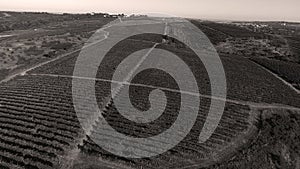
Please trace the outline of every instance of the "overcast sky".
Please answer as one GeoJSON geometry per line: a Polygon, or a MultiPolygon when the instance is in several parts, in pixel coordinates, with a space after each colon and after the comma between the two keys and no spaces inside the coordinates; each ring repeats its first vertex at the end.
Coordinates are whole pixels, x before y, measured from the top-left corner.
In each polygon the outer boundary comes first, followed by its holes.
{"type": "Polygon", "coordinates": [[[83,12],[97,12],[120,13],[130,14],[133,13],[162,13],[174,15],[182,17],[187,17],[205,19],[228,20],[275,20],[296,21],[300,21],[300,0],[0,0],[0,10],[32,11],[63,12],[70,12],[74,13],[83,12]]]}

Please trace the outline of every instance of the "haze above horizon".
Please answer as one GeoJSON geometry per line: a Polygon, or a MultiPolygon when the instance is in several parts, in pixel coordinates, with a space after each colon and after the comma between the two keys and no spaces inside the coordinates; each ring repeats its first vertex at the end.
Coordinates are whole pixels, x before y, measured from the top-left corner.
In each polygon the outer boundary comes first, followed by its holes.
{"type": "Polygon", "coordinates": [[[300,0],[250,0],[252,1],[241,0],[184,0],[125,0],[47,0],[1,0],[0,5],[0,11],[26,11],[47,12],[64,13],[62,12],[75,13],[100,12],[117,14],[122,13],[129,15],[131,14],[160,13],[183,17],[216,20],[228,20],[251,21],[293,21],[300,22],[300,12],[299,8],[300,4],[300,0]]]}

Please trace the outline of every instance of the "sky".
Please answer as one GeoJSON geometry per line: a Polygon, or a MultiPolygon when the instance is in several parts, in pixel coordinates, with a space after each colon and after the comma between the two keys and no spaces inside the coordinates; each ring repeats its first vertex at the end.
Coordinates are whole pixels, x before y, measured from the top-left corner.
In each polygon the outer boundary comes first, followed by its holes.
{"type": "Polygon", "coordinates": [[[234,20],[257,21],[268,21],[272,20],[277,21],[295,21],[300,22],[300,0],[0,0],[0,11],[32,11],[55,12],[62,12],[79,13],[92,12],[123,13],[128,15],[134,13],[138,14],[151,13],[159,13],[172,15],[181,17],[205,19],[218,20],[234,20]]]}

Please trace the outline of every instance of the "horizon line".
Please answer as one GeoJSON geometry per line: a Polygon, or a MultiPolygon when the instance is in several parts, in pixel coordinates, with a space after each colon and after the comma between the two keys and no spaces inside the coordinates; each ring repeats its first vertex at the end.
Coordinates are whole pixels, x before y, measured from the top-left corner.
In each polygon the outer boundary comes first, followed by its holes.
{"type": "MultiPolygon", "coordinates": [[[[2,13],[5,12],[14,12],[19,13],[23,12],[28,13],[40,13],[59,14],[84,14],[99,13],[113,15],[119,15],[124,14],[125,16],[136,15],[147,15],[148,17],[147,13],[133,13],[127,14],[122,12],[118,13],[114,12],[105,12],[101,11],[97,12],[93,11],[88,12],[86,11],[70,12],[72,11],[57,12],[42,10],[14,10],[6,9],[4,10],[0,9],[1,14],[2,13]]],[[[262,19],[254,20],[256,19],[251,20],[247,19],[243,20],[237,19],[223,19],[199,17],[200,18],[190,17],[180,17],[182,18],[199,20],[210,21],[215,21],[215,22],[219,21],[224,22],[277,22],[296,23],[300,23],[300,19],[299,21],[291,20],[278,20],[274,19],[270,20],[266,19],[262,19]]]]}

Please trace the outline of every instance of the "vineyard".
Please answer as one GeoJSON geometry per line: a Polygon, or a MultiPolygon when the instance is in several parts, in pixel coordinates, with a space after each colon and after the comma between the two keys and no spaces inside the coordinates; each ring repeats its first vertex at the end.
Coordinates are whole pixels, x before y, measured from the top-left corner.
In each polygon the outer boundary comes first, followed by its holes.
{"type": "Polygon", "coordinates": [[[204,24],[206,23],[202,23],[195,20],[191,20],[191,24],[192,23],[196,26],[202,31],[203,31],[213,44],[216,45],[221,42],[225,42],[227,38],[230,38],[230,36],[225,33],[222,32],[218,30],[216,30],[206,25],[204,24]]]}
{"type": "MultiPolygon", "coordinates": [[[[284,83],[279,80],[249,60],[238,56],[226,55],[221,55],[221,58],[226,74],[228,89],[228,98],[230,99],[253,102],[260,103],[260,102],[290,105],[290,106],[299,107],[299,96],[292,90],[286,87],[284,83]],[[283,90],[280,91],[276,90],[279,88],[283,90]],[[262,81],[257,79],[265,79],[262,81]]],[[[76,54],[74,54],[29,72],[33,74],[43,74],[62,75],[71,76],[73,72],[76,59],[76,54]]],[[[133,51],[152,46],[154,42],[145,42],[137,47],[138,42],[130,40],[123,40],[119,45],[121,46],[126,50],[112,52],[108,55],[109,57],[108,64],[116,65],[116,62],[124,56],[133,51]]],[[[198,82],[200,87],[200,93],[205,94],[209,94],[209,81],[207,73],[204,67],[195,67],[195,71],[196,79],[202,79],[198,82]]],[[[194,54],[190,51],[185,51],[188,49],[176,48],[166,45],[162,45],[157,48],[168,49],[181,56],[188,58],[194,54]]],[[[96,78],[107,79],[104,74],[98,74],[96,78]]],[[[195,60],[187,60],[187,62],[195,62],[195,60]]],[[[201,65],[201,63],[195,63],[191,65],[201,65]]],[[[101,67],[98,71],[101,72],[101,67]]]]}
{"type": "MultiPolygon", "coordinates": [[[[17,168],[55,168],[60,166],[60,156],[66,156],[68,152],[78,146],[82,151],[105,156],[112,161],[115,157],[101,149],[90,140],[85,140],[83,145],[79,144],[80,137],[83,137],[81,128],[72,105],[71,84],[71,78],[67,78],[34,76],[23,76],[0,86],[1,95],[0,104],[1,134],[1,163],[2,167],[14,166],[17,168]]],[[[223,147],[230,146],[229,142],[233,140],[237,136],[246,132],[250,124],[249,119],[249,110],[248,106],[237,105],[228,103],[220,125],[216,132],[210,140],[202,145],[197,144],[197,136],[207,114],[209,99],[202,98],[201,110],[197,122],[189,136],[186,140],[176,147],[170,155],[163,155],[157,159],[139,160],[135,161],[135,166],[142,166],[167,165],[171,165],[169,160],[164,158],[168,158],[174,162],[180,160],[181,165],[187,165],[200,164],[201,161],[210,158],[207,152],[216,153],[223,147]]],[[[118,120],[117,116],[111,116],[109,119],[117,129],[125,133],[132,134],[132,126],[123,122],[118,120]]],[[[102,97],[108,94],[104,92],[105,86],[108,87],[107,82],[97,81],[97,95],[102,97]]],[[[157,127],[151,126],[147,132],[150,134],[156,133],[155,129],[162,127],[167,124],[162,120],[157,127]]],[[[114,114],[115,109],[112,106],[104,112],[108,114],[114,114]]],[[[167,111],[168,116],[167,119],[173,118],[171,112],[174,111],[171,106],[167,111]]],[[[137,128],[135,134],[145,133],[137,128]]],[[[178,163],[173,163],[174,167],[179,165],[178,163]]],[[[133,102],[138,102],[141,100],[136,100],[133,102]]]]}
{"type": "Polygon", "coordinates": [[[204,21],[200,23],[202,24],[202,25],[212,30],[220,32],[225,35],[230,36],[228,37],[239,38],[247,38],[251,37],[259,39],[263,38],[265,35],[262,33],[255,32],[242,27],[237,26],[229,23],[219,23],[207,21],[204,21]]]}
{"type": "MultiPolygon", "coordinates": [[[[35,169],[62,168],[66,169],[99,168],[177,168],[194,168],[209,167],[214,169],[239,167],[244,169],[247,164],[252,167],[267,166],[257,162],[258,157],[269,159],[267,154],[262,147],[266,146],[266,138],[270,138],[279,144],[288,144],[286,137],[290,133],[285,133],[285,121],[289,126],[289,131],[299,123],[298,113],[300,100],[299,95],[271,73],[256,64],[257,63],[277,74],[289,82],[299,85],[297,73],[298,65],[286,62],[262,59],[249,60],[241,56],[222,54],[220,58],[225,69],[227,84],[227,98],[212,98],[209,77],[204,65],[191,49],[176,40],[165,36],[154,34],[141,34],[121,41],[109,51],[99,67],[96,78],[90,77],[74,77],[73,73],[79,52],[74,52],[58,59],[25,72],[9,81],[0,84],[0,168],[35,169]],[[137,159],[119,157],[105,150],[93,141],[101,141],[114,136],[101,127],[101,122],[94,118],[90,123],[92,130],[86,133],[80,123],[80,118],[74,108],[73,100],[77,98],[84,98],[84,96],[72,94],[72,82],[75,78],[79,82],[80,90],[88,91],[85,81],[95,81],[95,93],[98,107],[101,111],[97,115],[104,118],[115,131],[132,137],[145,138],[159,134],[170,128],[177,118],[181,99],[187,97],[189,102],[183,107],[188,110],[199,109],[197,119],[190,132],[180,143],[170,150],[164,153],[153,157],[137,159]],[[131,84],[121,84],[120,90],[112,95],[110,90],[112,85],[119,81],[111,81],[113,73],[122,60],[135,51],[152,48],[168,50],[175,54],[188,65],[197,81],[200,95],[181,92],[175,82],[190,84],[188,82],[176,81],[168,74],[152,69],[138,74],[132,79],[131,84]],[[151,123],[137,123],[123,117],[117,109],[116,103],[120,101],[122,107],[131,112],[131,108],[125,101],[123,93],[129,88],[131,104],[136,108],[144,111],[150,108],[149,99],[150,92],[157,88],[162,90],[168,99],[162,115],[151,123]],[[199,135],[208,116],[209,111],[212,101],[225,101],[225,109],[219,124],[211,137],[205,143],[198,143],[199,135]],[[190,103],[200,97],[199,108],[190,103]],[[273,116],[272,112],[279,112],[288,116],[273,116]],[[249,165],[250,160],[258,163],[249,165]],[[287,107],[296,111],[285,110],[287,107]]],[[[212,31],[208,36],[215,42],[220,42],[229,37],[259,37],[263,35],[236,26],[210,22],[198,23],[194,20],[196,26],[204,28],[204,33],[212,31]]],[[[158,55],[158,59],[146,58],[140,66],[166,64],[173,62],[163,59],[163,55],[158,55]]],[[[90,106],[91,99],[85,99],[80,104],[80,108],[86,112],[94,113],[90,106]]],[[[142,148],[149,146],[145,143],[135,148],[141,151],[149,151],[142,148]]],[[[123,140],[119,142],[110,142],[112,148],[118,147],[123,140]]],[[[280,154],[274,151],[276,164],[280,158],[280,154]]],[[[291,140],[297,140],[299,134],[295,131],[291,140]]],[[[155,28],[164,29],[165,24],[156,24],[155,28]]],[[[110,34],[117,38],[118,32],[111,30],[110,34]]],[[[181,77],[188,76],[182,71],[177,71],[181,77]]],[[[292,158],[297,158],[297,152],[293,150],[292,158]]],[[[153,100],[157,105],[162,106],[160,100],[153,100]]],[[[126,67],[131,68],[138,63],[134,62],[126,67]]],[[[175,134],[181,135],[183,131],[179,130],[175,134]]],[[[155,57],[156,54],[149,54],[148,57],[155,57]]],[[[293,148],[297,149],[299,145],[295,144],[293,148]]],[[[150,145],[155,149],[159,145],[150,145]]],[[[268,145],[268,152],[273,148],[268,145]]],[[[48,45],[53,48],[53,43],[48,45]]],[[[91,67],[95,65],[84,65],[91,67]]]]}
{"type": "Polygon", "coordinates": [[[294,36],[296,37],[287,37],[287,41],[291,50],[296,57],[297,55],[298,61],[299,64],[300,60],[300,50],[299,46],[300,44],[300,40],[299,36],[294,36]]]}
{"type": "Polygon", "coordinates": [[[5,168],[11,167],[18,168],[57,168],[59,163],[59,157],[65,154],[70,149],[74,148],[76,145],[76,139],[81,132],[81,128],[73,109],[71,99],[65,94],[66,90],[61,87],[65,86],[64,82],[60,81],[53,82],[51,79],[45,78],[41,79],[21,77],[12,82],[0,86],[1,94],[0,100],[1,132],[1,166],[5,168]]]}
{"type": "MultiPolygon", "coordinates": [[[[208,100],[202,98],[202,103],[200,110],[201,113],[198,115],[197,122],[188,136],[179,144],[176,147],[169,151],[156,157],[145,159],[127,159],[125,162],[135,168],[143,167],[148,168],[166,168],[164,167],[180,168],[186,166],[207,166],[223,159],[229,154],[234,153],[235,149],[241,145],[242,140],[240,140],[239,136],[244,135],[254,134],[255,130],[251,131],[248,131],[249,126],[253,124],[248,120],[249,114],[249,108],[245,106],[233,104],[228,104],[225,111],[221,122],[216,131],[210,139],[203,144],[198,144],[198,135],[204,123],[208,108],[208,100]],[[231,142],[237,142],[236,147],[232,146],[231,142]]],[[[107,114],[113,114],[114,116],[107,118],[117,131],[128,134],[141,137],[157,134],[161,128],[165,128],[170,124],[163,120],[155,125],[150,126],[136,127],[124,122],[116,115],[114,106],[113,105],[104,112],[107,114]]],[[[84,152],[88,154],[101,155],[101,157],[111,161],[113,156],[102,149],[92,141],[88,139],[84,141],[84,144],[79,148],[84,152]]],[[[165,112],[168,120],[173,119],[172,114],[175,109],[170,108],[165,112]]],[[[98,133],[94,133],[94,137],[100,139],[108,136],[101,134],[100,129],[97,129],[98,133]]],[[[125,161],[121,157],[117,160],[120,161],[125,161]]]]}
{"type": "Polygon", "coordinates": [[[300,79],[299,73],[300,69],[300,65],[295,63],[287,62],[283,61],[273,60],[258,58],[253,58],[252,60],[257,63],[270,70],[281,77],[285,80],[290,83],[294,86],[299,89],[300,79]]]}
{"type": "Polygon", "coordinates": [[[289,88],[281,81],[275,77],[270,73],[259,67],[249,60],[238,56],[221,56],[227,77],[228,91],[228,98],[232,98],[232,99],[248,101],[260,103],[260,102],[274,104],[279,104],[288,105],[296,107],[299,107],[299,95],[293,90],[289,88]]]}
{"type": "MultiPolygon", "coordinates": [[[[71,77],[48,76],[44,74],[61,75],[71,75],[76,57],[75,54],[58,60],[29,72],[29,75],[17,77],[16,79],[1,85],[1,105],[3,125],[5,131],[14,131],[9,135],[6,134],[3,138],[3,143],[6,143],[7,147],[14,143],[12,149],[2,149],[3,153],[1,160],[3,167],[14,166],[17,168],[51,168],[59,167],[61,163],[61,157],[68,156],[68,152],[78,148],[87,156],[99,155],[113,161],[116,157],[103,150],[89,139],[84,139],[85,138],[72,105],[71,77]],[[50,146],[48,153],[45,152],[50,146]],[[29,140],[32,137],[35,141],[29,140]],[[79,143],[83,139],[83,144],[79,143]],[[24,147],[20,150],[18,147],[24,147]]],[[[227,103],[226,109],[220,125],[211,139],[202,145],[197,143],[197,138],[207,115],[210,102],[210,99],[205,98],[201,98],[200,113],[196,123],[188,137],[173,150],[153,159],[127,161],[123,159],[118,159],[120,162],[133,167],[146,166],[152,168],[155,166],[169,166],[180,167],[180,165],[201,165],[205,161],[204,165],[208,165],[225,158],[221,149],[230,149],[231,141],[239,142],[239,136],[248,133],[248,129],[253,121],[249,120],[250,114],[250,110],[248,106],[230,103],[227,103]],[[215,161],[211,160],[212,156],[215,161]]],[[[158,122],[149,126],[133,126],[125,121],[120,120],[120,116],[115,116],[116,109],[113,104],[105,107],[102,103],[108,95],[109,83],[99,79],[96,84],[96,92],[99,106],[108,115],[107,120],[120,132],[137,136],[145,136],[160,133],[162,129],[167,128],[171,123],[170,119],[174,119],[174,104],[170,104],[165,113],[165,117],[160,119],[158,122]]],[[[120,45],[129,44],[129,49],[136,45],[136,41],[129,40],[121,43],[120,45]]],[[[142,98],[136,97],[140,99],[132,100],[133,104],[139,104],[145,102],[142,98]]],[[[144,45],[140,45],[138,49],[153,45],[153,42],[145,42],[144,45]]],[[[170,92],[171,95],[178,95],[178,93],[170,92]]],[[[116,59],[110,59],[107,63],[110,63],[116,59]]],[[[202,70],[194,69],[200,73],[202,70]]],[[[152,73],[147,76],[154,76],[152,73]]],[[[146,91],[149,89],[144,89],[141,91],[146,91]]],[[[100,74],[99,77],[105,76],[100,74]]],[[[101,132],[99,136],[101,139],[101,132]]]]}

